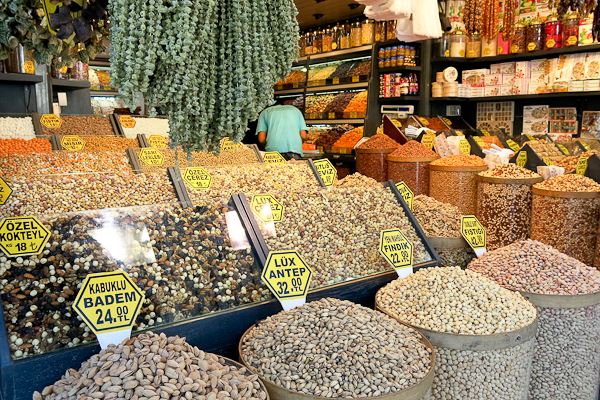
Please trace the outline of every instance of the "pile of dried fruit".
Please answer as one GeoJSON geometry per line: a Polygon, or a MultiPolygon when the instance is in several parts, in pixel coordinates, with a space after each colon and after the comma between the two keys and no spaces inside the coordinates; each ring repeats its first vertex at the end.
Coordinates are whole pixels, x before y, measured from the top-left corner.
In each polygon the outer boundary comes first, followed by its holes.
{"type": "Polygon", "coordinates": [[[397,148],[401,146],[400,144],[388,136],[384,134],[377,134],[361,144],[358,148],[361,149],[386,149],[397,148]]]}
{"type": "Polygon", "coordinates": [[[353,148],[357,144],[359,140],[363,138],[364,127],[360,127],[346,133],[339,139],[334,143],[333,147],[338,147],[353,148]]]}

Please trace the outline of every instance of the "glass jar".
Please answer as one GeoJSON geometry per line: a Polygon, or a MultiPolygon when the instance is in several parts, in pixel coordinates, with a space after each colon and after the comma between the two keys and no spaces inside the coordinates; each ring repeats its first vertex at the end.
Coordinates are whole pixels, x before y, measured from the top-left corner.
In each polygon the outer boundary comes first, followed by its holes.
{"type": "Polygon", "coordinates": [[[490,39],[482,38],[482,46],[481,53],[483,57],[488,57],[495,56],[497,55],[498,43],[498,37],[497,37],[490,39]]]}
{"type": "Polygon", "coordinates": [[[332,51],[332,32],[330,26],[328,26],[327,29],[323,30],[322,39],[322,52],[325,53],[332,51]]]}
{"type": "Polygon", "coordinates": [[[76,61],[71,69],[70,76],[70,78],[74,80],[86,81],[88,80],[89,72],[89,65],[80,61],[76,61]]]}
{"type": "Polygon", "coordinates": [[[449,47],[450,34],[448,33],[444,33],[439,43],[439,57],[450,57],[450,45],[449,47]]]}
{"type": "Polygon", "coordinates": [[[527,51],[537,51],[542,50],[544,46],[543,41],[543,31],[542,22],[539,16],[532,20],[526,28],[526,33],[527,51]]]}
{"type": "Polygon", "coordinates": [[[481,35],[477,32],[473,33],[468,36],[466,50],[467,58],[476,58],[481,57],[481,35]]]}
{"type": "Polygon", "coordinates": [[[390,56],[392,57],[396,57],[400,54],[398,54],[399,46],[392,46],[391,49],[390,56]]]}
{"type": "Polygon", "coordinates": [[[384,68],[390,68],[391,66],[391,60],[390,58],[386,58],[384,61],[384,68]]]}
{"type": "Polygon", "coordinates": [[[339,50],[340,46],[341,30],[339,23],[334,27],[332,29],[332,37],[331,50],[334,51],[339,50]]]}
{"type": "Polygon", "coordinates": [[[378,53],[378,57],[379,59],[383,59],[387,58],[385,56],[385,47],[380,47],[378,53]]]}
{"type": "Polygon", "coordinates": [[[579,19],[578,14],[574,12],[568,15],[563,25],[563,46],[565,47],[578,46],[579,24],[579,19]]]}
{"type": "Polygon", "coordinates": [[[379,68],[381,69],[385,68],[385,59],[383,58],[379,58],[378,63],[379,68]]]}
{"type": "Polygon", "coordinates": [[[515,27],[515,32],[514,37],[511,43],[511,54],[522,53],[526,51],[527,43],[526,38],[527,40],[527,30],[525,25],[521,23],[517,23],[515,27]]]}
{"type": "Polygon", "coordinates": [[[358,47],[362,45],[362,33],[361,24],[358,20],[357,22],[353,23],[351,29],[351,47],[358,47]]]}
{"type": "Polygon", "coordinates": [[[391,47],[386,47],[384,51],[384,58],[387,58],[385,59],[391,58],[391,47]]]}
{"type": "Polygon", "coordinates": [[[345,22],[347,23],[343,25],[342,30],[340,36],[340,48],[343,49],[347,49],[351,47],[351,27],[348,21],[345,22]]]}
{"type": "Polygon", "coordinates": [[[367,19],[362,22],[362,28],[361,26],[362,34],[362,45],[374,44],[375,40],[375,25],[374,20],[370,19],[367,19]]]}
{"type": "Polygon", "coordinates": [[[313,43],[314,35],[311,29],[305,36],[305,51],[303,55],[308,56],[313,54],[313,43]]]}
{"type": "Polygon", "coordinates": [[[457,58],[462,58],[466,56],[467,35],[461,30],[456,30],[450,37],[450,57],[457,58]]]}
{"type": "Polygon", "coordinates": [[[396,22],[397,21],[394,20],[390,21],[386,21],[386,40],[392,40],[396,38],[396,22]]]}
{"type": "Polygon", "coordinates": [[[559,21],[558,16],[555,12],[545,21],[544,26],[544,50],[562,47],[562,21],[559,21]]]}
{"type": "Polygon", "coordinates": [[[386,40],[386,21],[376,21],[375,26],[375,41],[378,42],[385,42],[386,40]]]}
{"type": "Polygon", "coordinates": [[[408,46],[401,45],[397,47],[397,54],[395,55],[399,56],[406,57],[404,56],[408,55],[407,53],[407,48],[408,46]]]}
{"type": "Polygon", "coordinates": [[[397,66],[397,57],[393,56],[395,57],[391,57],[390,63],[390,67],[392,67],[392,68],[397,66]]]}
{"type": "Polygon", "coordinates": [[[322,53],[322,31],[316,31],[314,35],[313,44],[313,54],[318,54],[322,53]]]}
{"type": "Polygon", "coordinates": [[[306,37],[304,33],[301,33],[299,41],[299,56],[301,57],[305,55],[306,43],[306,37]]]}

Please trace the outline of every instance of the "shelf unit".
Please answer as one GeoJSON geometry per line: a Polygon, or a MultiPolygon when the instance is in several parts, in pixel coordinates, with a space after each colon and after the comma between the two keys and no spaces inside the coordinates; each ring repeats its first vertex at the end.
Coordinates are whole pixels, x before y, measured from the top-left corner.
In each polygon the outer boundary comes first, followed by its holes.
{"type": "Polygon", "coordinates": [[[26,74],[22,73],[0,73],[0,82],[7,82],[30,83],[39,83],[43,82],[43,76],[39,75],[26,74]]]}
{"type": "Polygon", "coordinates": [[[311,125],[332,124],[363,124],[365,121],[365,119],[362,119],[358,118],[360,119],[328,119],[314,120],[306,119],[305,121],[307,125],[311,125]]]}
{"type": "Polygon", "coordinates": [[[323,92],[342,91],[346,90],[359,89],[368,89],[369,85],[369,82],[359,82],[357,83],[353,83],[333,85],[307,87],[306,92],[314,93],[323,92]]]}
{"type": "Polygon", "coordinates": [[[90,99],[90,85],[89,81],[82,81],[66,79],[58,79],[51,76],[50,68],[48,68],[48,91],[50,104],[57,103],[58,101],[58,92],[64,92],[67,96],[67,106],[61,106],[61,112],[65,114],[77,115],[84,114],[93,114],[90,99]]]}
{"type": "Polygon", "coordinates": [[[120,95],[118,91],[95,90],[94,90],[90,90],[90,96],[93,97],[116,97],[120,95]]]}
{"type": "Polygon", "coordinates": [[[4,99],[10,99],[10,101],[4,101],[0,102],[0,113],[26,113],[37,112],[37,99],[35,85],[43,82],[44,78],[42,75],[37,75],[21,73],[0,73],[0,93],[4,99]]]}

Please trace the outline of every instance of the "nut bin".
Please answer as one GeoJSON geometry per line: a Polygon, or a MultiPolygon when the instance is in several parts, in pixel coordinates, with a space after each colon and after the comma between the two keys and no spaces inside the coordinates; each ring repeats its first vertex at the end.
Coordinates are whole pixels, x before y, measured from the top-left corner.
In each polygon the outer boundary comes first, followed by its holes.
{"type": "Polygon", "coordinates": [[[437,200],[445,203],[449,203],[459,208],[462,215],[475,215],[477,207],[477,173],[487,170],[487,166],[450,166],[430,165],[430,186],[429,195],[437,200]]]}
{"type": "Polygon", "coordinates": [[[356,156],[356,171],[361,174],[376,180],[379,182],[384,182],[388,180],[388,155],[393,152],[396,148],[382,149],[367,149],[355,148],[356,156]]]}
{"type": "Polygon", "coordinates": [[[36,137],[33,121],[32,117],[0,117],[0,138],[5,139],[32,139],[36,137]]]}
{"type": "MultiPolygon", "coordinates": [[[[164,118],[146,118],[131,116],[135,122],[135,126],[131,128],[126,128],[121,125],[121,129],[127,138],[136,138],[138,134],[153,135],[158,135],[169,138],[170,127],[168,119],[164,118]]],[[[116,120],[120,125],[119,116],[116,116],[116,120]]]]}
{"type": "Polygon", "coordinates": [[[507,178],[489,177],[478,175],[477,202],[477,216],[482,225],[487,229],[487,250],[493,250],[530,237],[531,230],[532,190],[532,185],[543,181],[543,177],[531,178],[507,178]]]}
{"type": "Polygon", "coordinates": [[[396,157],[388,156],[388,169],[387,178],[392,180],[396,183],[404,181],[416,196],[421,194],[429,195],[430,175],[429,169],[431,161],[439,158],[439,156],[433,157],[396,157]]]}
{"type": "Polygon", "coordinates": [[[55,152],[23,155],[24,154],[12,154],[0,158],[0,176],[25,175],[39,175],[64,174],[96,172],[102,172],[106,173],[115,172],[132,172],[132,170],[125,152],[110,151],[98,152],[94,153],[86,152],[53,151],[55,152]]]}
{"type": "Polygon", "coordinates": [[[60,135],[96,136],[115,136],[115,133],[108,117],[92,116],[69,116],[61,115],[62,125],[58,128],[49,128],[42,124],[42,129],[45,135],[51,135],[55,134],[60,135]]]}
{"type": "Polygon", "coordinates": [[[540,241],[552,246],[561,252],[577,259],[587,265],[594,265],[599,226],[598,217],[600,210],[600,192],[572,192],[545,190],[533,187],[533,196],[531,230],[531,239],[540,241]]]}
{"type": "Polygon", "coordinates": [[[466,268],[467,266],[476,256],[473,250],[467,242],[461,237],[452,238],[438,237],[428,237],[431,244],[434,247],[440,258],[442,267],[448,267],[457,266],[461,268],[466,268]]]}

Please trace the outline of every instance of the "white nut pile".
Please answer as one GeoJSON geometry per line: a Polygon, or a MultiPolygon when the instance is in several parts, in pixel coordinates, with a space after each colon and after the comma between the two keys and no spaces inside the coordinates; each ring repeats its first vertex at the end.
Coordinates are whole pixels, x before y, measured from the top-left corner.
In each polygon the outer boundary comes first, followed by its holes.
{"type": "MultiPolygon", "coordinates": [[[[449,342],[458,340],[460,335],[478,335],[482,338],[471,342],[486,341],[487,335],[511,332],[534,324],[537,314],[535,307],[519,294],[504,288],[475,272],[454,267],[422,269],[406,278],[393,281],[377,293],[377,303],[386,313],[413,326],[433,331],[455,334],[447,337],[449,342]]],[[[500,399],[505,400],[526,399],[534,342],[533,338],[510,347],[492,350],[453,349],[448,345],[440,346],[432,339],[437,358],[432,393],[434,399],[500,399]]]]}
{"type": "Polygon", "coordinates": [[[288,312],[281,312],[262,321],[249,332],[242,344],[242,356],[245,362],[264,379],[284,388],[307,395],[335,398],[357,398],[374,397],[400,391],[412,386],[424,379],[431,369],[431,349],[427,348],[421,336],[417,331],[398,322],[386,315],[347,301],[327,298],[297,307],[288,312]]]}
{"type": "Polygon", "coordinates": [[[0,117],[0,138],[5,139],[11,139],[15,138],[26,139],[31,139],[36,137],[34,129],[33,122],[31,117],[0,117]]]}
{"type": "Polygon", "coordinates": [[[136,138],[138,134],[145,134],[147,137],[151,135],[159,135],[165,137],[169,137],[170,128],[168,119],[164,118],[151,118],[131,117],[136,121],[135,127],[131,128],[127,128],[123,127],[123,131],[127,138],[136,138]]]}
{"type": "Polygon", "coordinates": [[[167,337],[163,332],[159,335],[149,332],[128,340],[117,346],[112,345],[83,363],[79,370],[69,369],[62,378],[53,385],[47,387],[40,393],[36,391],[33,395],[33,400],[84,399],[174,399],[189,400],[196,399],[209,400],[238,399],[265,400],[268,394],[256,375],[249,374],[245,367],[239,368],[221,357],[201,350],[186,343],[185,338],[167,337]]]}
{"type": "MultiPolygon", "coordinates": [[[[598,394],[598,377],[600,373],[600,304],[590,305],[586,307],[568,307],[568,300],[560,307],[538,306],[539,315],[539,329],[537,333],[530,387],[530,399],[552,399],[579,400],[596,399],[598,394]]],[[[509,289],[544,295],[553,295],[553,297],[586,295],[600,291],[600,272],[563,253],[538,241],[526,240],[487,253],[482,257],[473,261],[468,267],[493,279],[501,285],[509,289]]],[[[534,305],[537,298],[531,298],[534,305]]]]}

